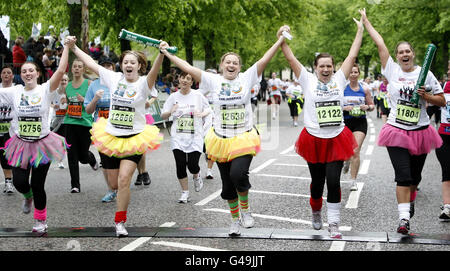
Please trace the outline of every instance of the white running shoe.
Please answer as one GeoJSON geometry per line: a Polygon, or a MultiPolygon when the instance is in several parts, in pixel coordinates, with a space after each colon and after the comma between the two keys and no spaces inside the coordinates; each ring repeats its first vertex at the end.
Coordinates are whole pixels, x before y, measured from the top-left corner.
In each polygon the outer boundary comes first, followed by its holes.
{"type": "Polygon", "coordinates": [[[339,227],[337,223],[330,223],[328,229],[331,238],[340,239],[342,238],[342,234],[339,230],[339,227]]]}
{"type": "Polygon", "coordinates": [[[213,179],[213,175],[211,169],[208,168],[207,170],[206,179],[213,179]]]}
{"type": "Polygon", "coordinates": [[[445,206],[441,206],[442,211],[441,212],[440,216],[438,217],[441,219],[446,220],[450,219],[450,205],[448,204],[443,205],[445,206]]]}
{"type": "Polygon", "coordinates": [[[5,184],[4,193],[9,194],[13,194],[15,190],[14,191],[14,187],[12,183],[13,182],[6,182],[5,184]]]}
{"type": "Polygon", "coordinates": [[[233,237],[234,236],[240,236],[240,220],[238,219],[233,219],[231,225],[230,224],[229,236],[233,237]]]}
{"type": "Polygon", "coordinates": [[[201,191],[201,190],[203,187],[203,179],[201,177],[200,172],[199,172],[198,176],[195,180],[194,178],[194,183],[195,191],[197,192],[201,191]]]}
{"type": "Polygon", "coordinates": [[[312,211],[312,225],[315,230],[320,230],[322,228],[323,222],[322,224],[321,210],[317,211],[312,211]]]}
{"type": "Polygon", "coordinates": [[[253,227],[255,222],[253,217],[250,211],[242,212],[241,210],[241,222],[242,226],[246,228],[249,228],[253,227]]]}
{"type": "Polygon", "coordinates": [[[24,199],[23,202],[22,207],[23,213],[27,214],[31,212],[32,205],[33,199],[34,198],[29,198],[31,199],[24,199]]]}
{"type": "Polygon", "coordinates": [[[32,228],[32,232],[42,233],[46,233],[48,228],[46,221],[47,220],[37,220],[36,218],[35,222],[35,226],[32,228]]]}
{"type": "Polygon", "coordinates": [[[124,225],[124,222],[118,222],[120,223],[115,223],[116,236],[119,237],[127,237],[128,235],[128,233],[124,225]]]}
{"type": "Polygon", "coordinates": [[[65,167],[63,162],[59,162],[58,164],[58,168],[60,169],[64,169],[65,167]]]}
{"type": "Polygon", "coordinates": [[[358,189],[357,185],[356,180],[353,180],[351,186],[350,191],[357,191],[358,189]]]}
{"type": "Polygon", "coordinates": [[[343,174],[347,174],[349,170],[350,164],[350,160],[346,160],[345,162],[344,160],[344,163],[342,171],[343,174]]]}
{"type": "Polygon", "coordinates": [[[190,191],[183,191],[180,198],[179,198],[178,202],[181,203],[188,203],[190,201],[189,192],[190,191]]]}

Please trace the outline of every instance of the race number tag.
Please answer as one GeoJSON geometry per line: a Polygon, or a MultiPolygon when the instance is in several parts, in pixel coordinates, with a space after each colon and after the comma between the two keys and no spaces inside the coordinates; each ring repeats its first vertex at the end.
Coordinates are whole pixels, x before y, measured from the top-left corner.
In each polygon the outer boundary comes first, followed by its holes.
{"type": "Polygon", "coordinates": [[[446,104],[446,111],[447,115],[446,116],[447,122],[450,122],[450,102],[449,100],[446,104]]]}
{"type": "Polygon", "coordinates": [[[181,133],[194,134],[194,118],[193,114],[186,114],[184,115],[183,115],[177,119],[176,130],[177,133],[181,133]]]}
{"type": "Polygon", "coordinates": [[[129,129],[129,130],[133,129],[133,124],[135,112],[135,109],[130,107],[114,105],[112,106],[110,122],[115,128],[122,129],[129,129]]]}
{"type": "Polygon", "coordinates": [[[364,115],[365,115],[365,111],[361,110],[360,106],[354,106],[352,110],[349,113],[350,116],[356,117],[360,117],[364,115]]]}
{"type": "Polygon", "coordinates": [[[4,134],[8,132],[10,128],[11,124],[10,121],[12,120],[1,120],[0,123],[0,134],[4,134]]]}
{"type": "Polygon", "coordinates": [[[69,102],[67,112],[70,117],[75,118],[81,118],[82,114],[82,102],[69,102]]]}
{"type": "Polygon", "coordinates": [[[33,140],[39,139],[40,134],[42,130],[42,118],[40,117],[20,117],[18,118],[19,128],[19,136],[24,139],[28,139],[33,140]]]}
{"type": "Polygon", "coordinates": [[[102,118],[108,119],[109,115],[109,107],[100,107],[98,110],[98,118],[104,117],[102,118]]]}
{"type": "Polygon", "coordinates": [[[235,129],[244,127],[245,123],[245,114],[246,114],[244,105],[222,105],[221,107],[221,111],[222,129],[235,129]]]}
{"type": "Polygon", "coordinates": [[[340,103],[340,101],[329,101],[327,102],[316,102],[315,104],[318,121],[320,127],[338,126],[341,125],[342,121],[342,109],[340,103]]]}
{"type": "Polygon", "coordinates": [[[397,107],[397,113],[395,121],[398,123],[403,124],[409,126],[417,125],[419,121],[420,111],[420,105],[417,105],[404,100],[398,100],[397,107]]]}

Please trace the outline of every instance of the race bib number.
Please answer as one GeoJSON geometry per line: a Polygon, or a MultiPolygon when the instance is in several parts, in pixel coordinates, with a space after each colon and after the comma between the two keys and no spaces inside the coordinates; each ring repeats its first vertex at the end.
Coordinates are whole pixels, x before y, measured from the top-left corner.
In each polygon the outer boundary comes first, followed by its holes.
{"type": "Polygon", "coordinates": [[[55,115],[58,117],[62,117],[66,115],[67,111],[66,109],[60,109],[56,111],[55,110],[55,115]]]}
{"type": "Polygon", "coordinates": [[[340,103],[340,101],[330,101],[326,102],[316,102],[315,104],[317,117],[320,128],[321,127],[337,126],[341,125],[342,121],[342,109],[340,103]]]}
{"type": "Polygon", "coordinates": [[[181,133],[194,134],[194,116],[191,114],[185,114],[187,115],[183,115],[177,119],[176,128],[177,128],[176,131],[177,133],[181,133]]]}
{"type": "Polygon", "coordinates": [[[42,118],[40,117],[20,117],[18,118],[19,128],[19,135],[21,138],[35,140],[35,139],[39,139],[41,131],[42,131],[42,118]]]}
{"type": "Polygon", "coordinates": [[[133,129],[133,124],[135,112],[135,109],[130,107],[121,106],[113,105],[110,113],[111,115],[110,122],[115,128],[122,129],[129,129],[129,130],[133,129]]]}
{"type": "Polygon", "coordinates": [[[450,102],[449,100],[446,104],[446,111],[447,115],[446,116],[447,122],[450,122],[450,102]]]}
{"type": "Polygon", "coordinates": [[[68,115],[73,118],[81,118],[82,114],[82,102],[69,102],[67,112],[68,115]]]}
{"type": "Polygon", "coordinates": [[[365,115],[365,111],[361,110],[360,106],[354,106],[352,110],[349,113],[350,116],[356,117],[360,117],[364,115],[365,115]]]}
{"type": "Polygon", "coordinates": [[[102,118],[108,119],[109,115],[109,107],[100,107],[98,110],[98,118],[104,117],[102,118]]]}
{"type": "Polygon", "coordinates": [[[244,127],[245,123],[245,114],[246,114],[244,105],[223,105],[222,104],[221,109],[222,129],[235,129],[244,127]]]}
{"type": "Polygon", "coordinates": [[[10,121],[12,120],[3,120],[1,121],[0,122],[0,134],[4,134],[8,132],[10,128],[11,124],[10,121]]]}
{"type": "Polygon", "coordinates": [[[420,111],[420,106],[410,102],[402,100],[398,100],[397,107],[397,113],[395,121],[398,123],[403,124],[409,126],[417,125],[419,121],[420,111]]]}

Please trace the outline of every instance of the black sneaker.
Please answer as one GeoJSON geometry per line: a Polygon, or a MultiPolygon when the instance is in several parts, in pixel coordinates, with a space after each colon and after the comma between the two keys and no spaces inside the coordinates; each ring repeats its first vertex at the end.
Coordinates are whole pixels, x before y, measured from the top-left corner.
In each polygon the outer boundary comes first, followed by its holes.
{"type": "Polygon", "coordinates": [[[400,220],[399,225],[397,229],[397,232],[403,234],[408,234],[408,233],[410,229],[410,227],[409,220],[405,219],[401,219],[403,220],[400,220]]]}
{"type": "Polygon", "coordinates": [[[136,180],[134,184],[137,185],[142,185],[143,180],[143,176],[142,174],[138,174],[136,180]]]}
{"type": "Polygon", "coordinates": [[[145,172],[141,174],[142,176],[142,181],[144,185],[149,185],[151,184],[151,180],[149,176],[148,172],[145,172]]]}

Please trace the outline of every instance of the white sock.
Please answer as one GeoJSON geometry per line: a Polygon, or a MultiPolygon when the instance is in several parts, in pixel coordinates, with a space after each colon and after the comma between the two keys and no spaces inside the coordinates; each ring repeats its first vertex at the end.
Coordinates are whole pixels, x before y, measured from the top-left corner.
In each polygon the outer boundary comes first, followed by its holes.
{"type": "Polygon", "coordinates": [[[341,203],[331,203],[327,202],[327,211],[328,223],[331,224],[335,224],[333,223],[339,224],[340,222],[340,213],[341,203]]]}
{"type": "Polygon", "coordinates": [[[410,220],[410,203],[400,203],[398,204],[399,220],[404,219],[410,220]]]}

